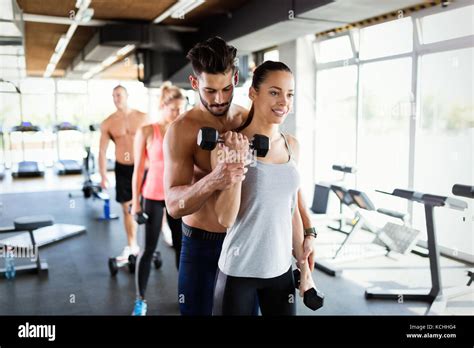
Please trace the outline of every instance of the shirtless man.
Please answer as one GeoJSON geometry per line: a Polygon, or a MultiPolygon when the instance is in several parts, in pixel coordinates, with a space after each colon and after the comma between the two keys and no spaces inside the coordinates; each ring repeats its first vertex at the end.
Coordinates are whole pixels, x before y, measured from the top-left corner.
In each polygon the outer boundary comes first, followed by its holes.
{"type": "MultiPolygon", "coordinates": [[[[169,128],[164,140],[164,157],[165,163],[164,180],[166,203],[169,214],[175,218],[183,218],[183,235],[178,284],[178,299],[182,315],[211,315],[212,311],[214,284],[223,240],[227,229],[219,223],[214,207],[217,191],[228,189],[233,183],[244,179],[245,169],[242,163],[221,163],[212,170],[210,162],[210,152],[200,149],[196,143],[198,131],[203,127],[211,127],[217,129],[220,134],[233,130],[244,124],[248,115],[248,110],[232,103],[233,93],[238,81],[238,72],[235,66],[236,49],[219,38],[215,37],[198,44],[188,52],[187,58],[191,61],[194,74],[189,77],[192,88],[199,94],[200,102],[192,109],[181,115],[169,128]]],[[[305,207],[300,207],[304,228],[308,227],[311,223],[305,207]]],[[[305,249],[308,254],[312,253],[312,237],[307,237],[305,241],[305,249]]],[[[311,254],[309,262],[314,265],[311,254]]]]}
{"type": "Polygon", "coordinates": [[[117,257],[117,261],[121,261],[126,262],[130,254],[138,254],[139,250],[136,235],[136,228],[132,215],[128,212],[129,206],[132,200],[132,179],[134,166],[133,149],[134,137],[137,130],[149,122],[147,115],[137,110],[129,108],[127,104],[128,93],[125,87],[119,85],[114,88],[112,96],[117,110],[103,121],[101,125],[100,151],[99,154],[99,169],[101,177],[101,187],[106,189],[108,185],[107,174],[106,152],[110,139],[115,143],[115,155],[116,201],[121,204],[124,218],[124,222],[128,245],[124,249],[121,255],[117,257]]]}
{"type": "Polygon", "coordinates": [[[169,127],[164,140],[164,156],[165,164],[164,179],[166,203],[169,214],[175,218],[183,217],[183,234],[178,283],[178,299],[182,315],[212,315],[212,308],[214,284],[218,260],[226,230],[218,221],[214,208],[214,192],[228,188],[234,181],[243,179],[244,169],[242,164],[237,163],[224,166],[218,166],[212,171],[210,161],[210,152],[200,149],[196,143],[197,136],[199,129],[206,126],[216,128],[220,134],[236,128],[242,124],[247,113],[247,109],[231,103],[235,87],[238,81],[238,73],[234,63],[237,49],[228,45],[221,38],[213,38],[198,44],[190,50],[187,57],[191,62],[194,74],[190,76],[190,82],[193,89],[199,93],[200,101],[194,108],[184,113],[169,127]]]}

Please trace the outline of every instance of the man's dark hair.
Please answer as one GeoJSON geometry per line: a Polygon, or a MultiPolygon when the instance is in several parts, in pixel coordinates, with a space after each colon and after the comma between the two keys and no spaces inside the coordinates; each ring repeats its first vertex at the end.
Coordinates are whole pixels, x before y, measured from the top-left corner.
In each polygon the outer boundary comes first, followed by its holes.
{"type": "Polygon", "coordinates": [[[231,69],[234,71],[235,67],[235,61],[237,50],[236,48],[227,44],[221,37],[212,37],[203,42],[198,43],[188,52],[187,57],[190,61],[192,65],[194,73],[198,75],[203,72],[211,74],[225,73],[231,69]]]}

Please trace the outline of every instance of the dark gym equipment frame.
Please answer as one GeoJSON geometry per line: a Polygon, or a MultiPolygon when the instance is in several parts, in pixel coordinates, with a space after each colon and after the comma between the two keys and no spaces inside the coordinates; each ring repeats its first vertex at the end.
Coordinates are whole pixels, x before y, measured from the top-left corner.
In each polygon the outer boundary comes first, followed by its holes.
{"type": "MultiPolygon", "coordinates": [[[[403,198],[415,202],[423,204],[425,208],[425,216],[427,232],[427,240],[428,246],[431,281],[431,288],[422,290],[399,289],[387,290],[381,290],[377,288],[370,288],[365,290],[365,297],[368,299],[388,299],[397,300],[401,299],[411,301],[422,301],[430,303],[430,306],[425,314],[430,315],[443,314],[448,299],[462,295],[471,290],[467,287],[447,289],[443,292],[441,275],[440,270],[440,253],[437,242],[434,215],[434,207],[444,207],[464,211],[467,207],[467,203],[461,200],[454,198],[429,194],[401,189],[396,189],[391,193],[381,191],[377,191],[382,193],[403,198]]],[[[466,272],[470,279],[468,286],[472,282],[473,272],[466,272]]],[[[472,195],[472,186],[470,188],[472,195]]]]}

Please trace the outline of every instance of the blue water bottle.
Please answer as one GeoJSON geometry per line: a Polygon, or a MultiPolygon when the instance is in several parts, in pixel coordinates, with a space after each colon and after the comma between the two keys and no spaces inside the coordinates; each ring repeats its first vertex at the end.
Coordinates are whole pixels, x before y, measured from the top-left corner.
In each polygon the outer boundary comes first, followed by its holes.
{"type": "Polygon", "coordinates": [[[104,218],[105,220],[109,220],[110,218],[110,201],[109,199],[105,199],[104,202],[104,218]]]}
{"type": "Polygon", "coordinates": [[[7,279],[12,279],[14,278],[16,274],[14,262],[14,257],[13,252],[11,247],[7,246],[6,247],[5,266],[5,275],[7,279]]]}

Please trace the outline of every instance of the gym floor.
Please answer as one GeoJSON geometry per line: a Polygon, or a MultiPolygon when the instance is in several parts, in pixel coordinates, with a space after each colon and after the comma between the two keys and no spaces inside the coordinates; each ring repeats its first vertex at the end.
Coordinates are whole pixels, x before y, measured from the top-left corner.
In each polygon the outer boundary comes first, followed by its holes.
{"type": "MultiPolygon", "coordinates": [[[[81,176],[59,178],[47,172],[51,185],[47,188],[56,187],[56,191],[40,192],[26,192],[35,190],[34,180],[18,180],[2,186],[0,218],[0,225],[9,225],[16,216],[38,214],[52,214],[58,223],[85,225],[87,232],[39,249],[41,256],[47,259],[49,266],[49,275],[42,277],[26,274],[19,275],[13,280],[0,279],[0,314],[5,315],[131,315],[135,293],[134,278],[124,266],[114,278],[110,276],[107,264],[108,257],[119,254],[126,241],[121,219],[107,222],[98,221],[93,217],[101,215],[102,202],[83,199],[80,194],[81,176]],[[78,192],[74,205],[70,205],[68,193],[72,191],[78,192]]],[[[379,257],[350,262],[341,277],[334,278],[315,269],[314,275],[318,288],[326,294],[325,305],[321,310],[313,312],[304,306],[301,300],[297,300],[297,314],[302,315],[423,315],[429,306],[423,302],[404,302],[364,299],[364,291],[366,287],[378,286],[386,288],[406,288],[425,287],[430,285],[428,259],[412,254],[397,258],[379,257]]],[[[174,265],[172,248],[160,239],[159,248],[163,258],[163,266],[158,270],[152,268],[147,293],[148,315],[180,315],[177,300],[177,271],[174,265]]],[[[443,287],[466,285],[465,264],[442,257],[441,262],[443,287]]],[[[474,314],[474,296],[472,293],[451,301],[445,314],[468,315],[474,314]]],[[[327,243],[337,242],[341,237],[338,233],[322,230],[317,242],[321,251],[327,243]]],[[[113,201],[112,212],[120,213],[118,205],[113,201]]],[[[0,239],[7,238],[10,234],[1,234],[0,239]]]]}

